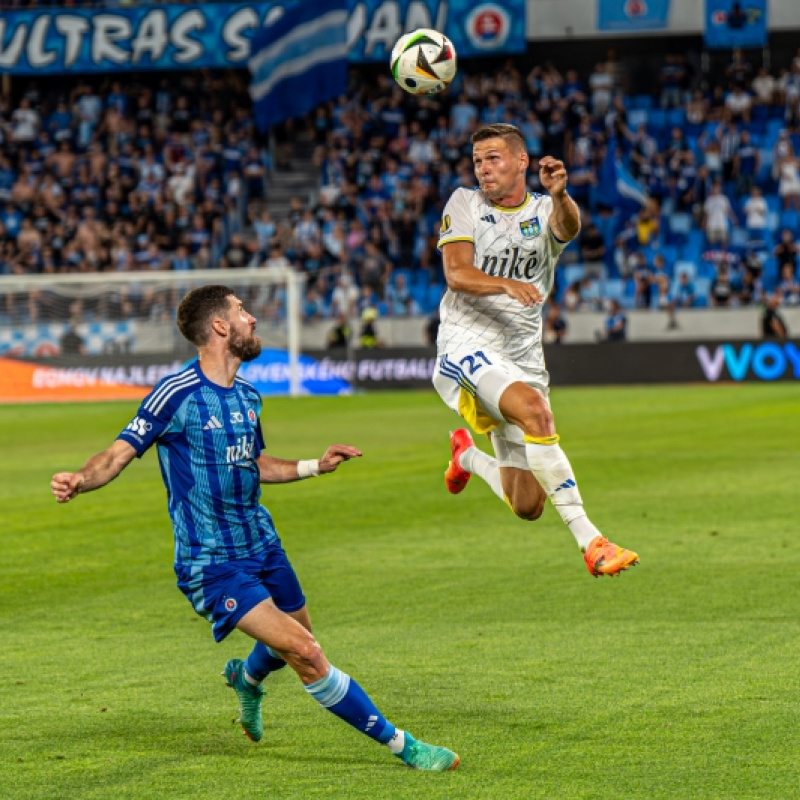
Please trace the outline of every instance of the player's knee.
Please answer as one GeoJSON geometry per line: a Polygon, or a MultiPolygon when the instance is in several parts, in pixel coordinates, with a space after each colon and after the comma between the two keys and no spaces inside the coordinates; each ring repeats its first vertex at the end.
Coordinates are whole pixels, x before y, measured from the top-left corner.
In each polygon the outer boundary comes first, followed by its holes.
{"type": "Polygon", "coordinates": [[[286,655],[286,660],[296,672],[305,675],[316,672],[324,673],[325,657],[321,647],[309,632],[304,635],[298,636],[291,646],[286,655]]]}
{"type": "Polygon", "coordinates": [[[533,436],[546,436],[551,435],[554,430],[554,421],[552,413],[549,407],[542,397],[532,397],[525,405],[523,412],[523,429],[526,434],[533,436]]]}
{"type": "Polygon", "coordinates": [[[545,497],[527,498],[511,502],[511,508],[518,517],[524,520],[530,521],[534,521],[540,518],[544,510],[545,502],[545,497]]]}

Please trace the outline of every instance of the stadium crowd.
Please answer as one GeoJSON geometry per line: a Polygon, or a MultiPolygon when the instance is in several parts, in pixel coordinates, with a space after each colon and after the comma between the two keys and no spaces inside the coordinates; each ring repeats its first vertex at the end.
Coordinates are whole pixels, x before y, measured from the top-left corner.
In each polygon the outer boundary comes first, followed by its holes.
{"type": "MultiPolygon", "coordinates": [[[[733,53],[724,82],[708,88],[680,55],[666,57],[658,92],[630,94],[625,71],[613,52],[587,76],[546,63],[523,75],[510,60],[490,74],[472,75],[463,67],[450,90],[432,98],[407,96],[386,76],[353,70],[347,96],[318,108],[309,119],[274,132],[272,149],[253,127],[245,73],[183,73],[143,79],[108,76],[81,79],[67,91],[60,83],[33,80],[0,99],[0,274],[14,274],[244,267],[268,270],[288,263],[306,274],[305,319],[331,319],[359,314],[414,315],[433,312],[443,291],[443,276],[435,247],[442,206],[455,187],[474,185],[469,136],[482,123],[513,122],[522,129],[532,161],[547,153],[567,161],[571,190],[585,216],[581,236],[565,251],[554,298],[567,310],[608,308],[613,301],[623,308],[678,308],[757,304],[775,295],[778,304],[799,304],[797,233],[800,227],[800,55],[774,73],[753,67],[740,51],[733,53]],[[286,143],[302,136],[313,139],[321,183],[309,198],[297,197],[274,218],[266,203],[269,171],[292,168],[286,143]],[[650,198],[628,211],[609,198],[604,174],[612,147],[650,198]]],[[[274,317],[282,313],[280,293],[272,293],[260,314],[274,317]]],[[[540,189],[534,162],[529,188],[540,189]]],[[[145,316],[152,311],[144,303],[132,311],[145,316]]],[[[35,321],[36,303],[25,310],[35,321]]]]}

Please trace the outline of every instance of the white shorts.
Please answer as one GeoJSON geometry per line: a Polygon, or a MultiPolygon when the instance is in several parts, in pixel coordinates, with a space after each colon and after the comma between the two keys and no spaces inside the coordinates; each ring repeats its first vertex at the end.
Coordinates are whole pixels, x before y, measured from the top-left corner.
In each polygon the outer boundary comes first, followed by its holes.
{"type": "Polygon", "coordinates": [[[541,393],[549,405],[549,377],[546,371],[525,371],[503,356],[487,350],[464,349],[450,353],[439,353],[432,381],[435,388],[446,404],[456,413],[463,417],[476,432],[489,434],[500,467],[510,467],[528,470],[523,430],[503,419],[499,406],[501,396],[512,383],[521,382],[541,393]]]}

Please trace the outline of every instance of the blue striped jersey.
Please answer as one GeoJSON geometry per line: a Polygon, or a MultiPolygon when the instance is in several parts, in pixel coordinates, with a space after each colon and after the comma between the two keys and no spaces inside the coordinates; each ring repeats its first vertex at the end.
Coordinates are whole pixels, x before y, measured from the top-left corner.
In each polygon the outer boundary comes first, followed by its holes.
{"type": "Polygon", "coordinates": [[[195,360],[186,369],[162,380],[143,401],[136,415],[118,437],[132,444],[139,458],[155,443],[168,496],[168,508],[175,536],[175,564],[186,566],[213,564],[255,556],[276,540],[277,536],[270,513],[260,504],[260,484],[257,460],[265,445],[259,419],[262,401],[259,393],[252,385],[237,377],[232,388],[222,387],[208,380],[195,360]]]}

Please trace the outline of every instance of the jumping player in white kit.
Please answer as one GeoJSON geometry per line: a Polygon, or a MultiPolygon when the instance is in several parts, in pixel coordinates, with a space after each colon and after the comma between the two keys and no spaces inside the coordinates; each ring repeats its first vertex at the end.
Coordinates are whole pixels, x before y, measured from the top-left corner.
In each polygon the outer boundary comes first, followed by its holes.
{"type": "Polygon", "coordinates": [[[547,496],[575,537],[591,575],[615,575],[638,562],[638,554],[609,542],[587,517],[571,466],[560,445],[548,399],[549,383],[542,348],[542,305],[553,287],[555,267],[562,251],[580,230],[580,210],[567,192],[567,173],[563,162],[547,156],[540,160],[540,181],[550,196],[527,192],[526,174],[529,163],[524,137],[514,125],[498,123],[479,128],[472,136],[474,169],[480,189],[457,188],[445,206],[438,245],[442,253],[448,290],[442,301],[434,386],[447,405],[463,417],[477,433],[489,433],[495,458],[476,448],[469,432],[463,428],[450,433],[452,459],[444,475],[450,493],[460,493],[475,473],[522,519],[535,520],[541,516],[547,496]]]}

